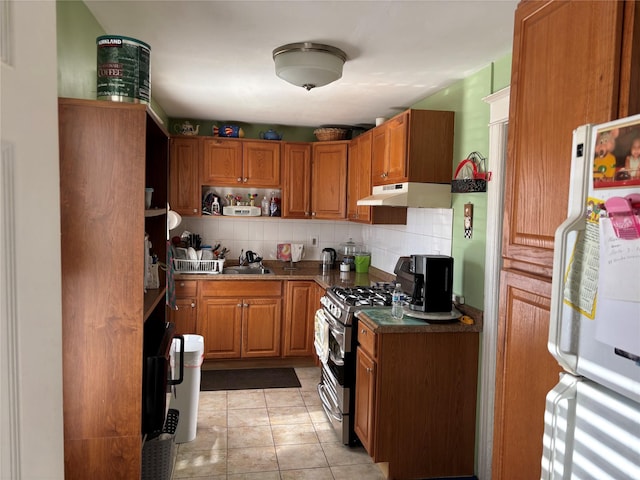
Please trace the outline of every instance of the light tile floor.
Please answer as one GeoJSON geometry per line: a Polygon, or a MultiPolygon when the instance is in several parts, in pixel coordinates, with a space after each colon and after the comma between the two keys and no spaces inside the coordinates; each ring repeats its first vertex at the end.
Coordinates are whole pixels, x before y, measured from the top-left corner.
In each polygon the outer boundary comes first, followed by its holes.
{"type": "Polygon", "coordinates": [[[197,436],[192,442],[179,444],[173,474],[173,479],[229,480],[384,480],[385,476],[362,447],[349,447],[342,445],[322,409],[316,388],[320,375],[319,367],[295,368],[302,388],[201,392],[199,402],[197,436]]]}

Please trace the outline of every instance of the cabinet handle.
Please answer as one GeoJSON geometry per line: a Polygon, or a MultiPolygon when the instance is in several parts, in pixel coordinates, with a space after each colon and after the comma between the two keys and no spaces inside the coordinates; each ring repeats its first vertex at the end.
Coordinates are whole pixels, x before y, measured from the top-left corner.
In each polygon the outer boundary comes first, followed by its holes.
{"type": "Polygon", "coordinates": [[[249,307],[249,304],[244,303],[242,306],[245,308],[249,307]]]}
{"type": "Polygon", "coordinates": [[[361,329],[361,333],[360,331],[361,334],[366,335],[367,333],[365,329],[361,329]]]}
{"type": "Polygon", "coordinates": [[[198,209],[196,208],[194,208],[193,211],[193,213],[198,213],[198,209]]]}
{"type": "Polygon", "coordinates": [[[243,304],[242,303],[238,303],[237,306],[238,307],[242,308],[243,306],[243,304]]]}
{"type": "Polygon", "coordinates": [[[184,281],[183,283],[182,281],[179,285],[180,287],[184,287],[185,285],[184,281]]]}
{"type": "Polygon", "coordinates": [[[195,308],[196,306],[195,302],[192,302],[191,305],[192,308],[195,308]]]}
{"type": "Polygon", "coordinates": [[[312,212],[311,215],[312,216],[316,216],[316,212],[312,212]]]}
{"type": "Polygon", "coordinates": [[[242,178],[240,177],[238,177],[237,180],[238,183],[241,183],[242,182],[242,178]]]}
{"type": "Polygon", "coordinates": [[[243,179],[243,183],[247,183],[248,181],[248,177],[246,177],[243,179]]]}
{"type": "Polygon", "coordinates": [[[366,370],[367,373],[371,373],[372,371],[373,370],[369,367],[367,367],[366,370]]]}

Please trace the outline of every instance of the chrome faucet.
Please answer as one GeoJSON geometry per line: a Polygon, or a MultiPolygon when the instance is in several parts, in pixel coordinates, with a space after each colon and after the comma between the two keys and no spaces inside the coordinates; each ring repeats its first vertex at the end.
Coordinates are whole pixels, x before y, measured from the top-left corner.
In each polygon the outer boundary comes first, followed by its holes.
{"type": "Polygon", "coordinates": [[[244,266],[246,263],[246,258],[244,255],[244,250],[242,249],[238,260],[240,266],[244,266]]]}

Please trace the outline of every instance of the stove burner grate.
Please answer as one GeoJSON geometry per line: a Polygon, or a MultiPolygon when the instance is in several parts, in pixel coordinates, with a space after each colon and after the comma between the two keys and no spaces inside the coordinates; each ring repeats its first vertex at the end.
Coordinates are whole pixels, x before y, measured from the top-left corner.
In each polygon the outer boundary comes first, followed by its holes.
{"type": "Polygon", "coordinates": [[[333,287],[332,292],[342,301],[347,305],[356,306],[390,306],[392,292],[389,288],[379,287],[333,287]]]}

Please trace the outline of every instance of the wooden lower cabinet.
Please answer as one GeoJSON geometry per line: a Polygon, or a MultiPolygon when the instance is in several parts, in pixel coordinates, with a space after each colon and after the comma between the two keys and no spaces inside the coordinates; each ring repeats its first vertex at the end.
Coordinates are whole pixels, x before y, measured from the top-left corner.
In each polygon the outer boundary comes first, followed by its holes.
{"type": "Polygon", "coordinates": [[[313,339],[314,315],[319,305],[317,294],[317,284],[313,281],[286,281],[285,286],[285,293],[283,352],[283,357],[306,356],[312,356],[314,352],[313,339]]]}
{"type": "Polygon", "coordinates": [[[180,280],[175,283],[176,305],[176,309],[167,308],[167,317],[169,322],[174,323],[176,330],[176,334],[197,334],[197,281],[193,280],[180,280]]]}
{"type": "Polygon", "coordinates": [[[499,445],[500,449],[493,452],[492,477],[504,479],[522,478],[536,479],[540,477],[540,466],[543,450],[542,444],[546,395],[557,383],[561,369],[547,349],[550,311],[551,280],[516,271],[503,271],[501,276],[500,297],[500,316],[498,328],[494,430],[494,445],[499,445]]]}
{"type": "Polygon", "coordinates": [[[282,299],[259,299],[244,299],[242,317],[242,345],[241,358],[279,357],[281,350],[281,317],[282,299]]]}
{"type": "Polygon", "coordinates": [[[279,357],[281,353],[282,281],[240,281],[201,281],[199,292],[199,313],[197,321],[197,332],[204,337],[204,359],[223,359],[279,357]]]}
{"type": "Polygon", "coordinates": [[[241,358],[242,326],[242,299],[232,298],[204,298],[201,303],[201,313],[198,324],[198,333],[204,337],[204,359],[241,358]]]}
{"type": "Polygon", "coordinates": [[[358,347],[356,361],[356,396],[354,428],[357,435],[364,447],[371,456],[375,456],[373,437],[373,420],[375,417],[374,406],[376,364],[362,348],[358,347]]]}
{"type": "Polygon", "coordinates": [[[358,341],[355,403],[355,432],[375,462],[388,462],[389,479],[411,479],[474,475],[477,371],[479,340],[478,332],[377,333],[361,320],[358,325],[358,341]]]}

